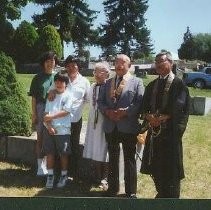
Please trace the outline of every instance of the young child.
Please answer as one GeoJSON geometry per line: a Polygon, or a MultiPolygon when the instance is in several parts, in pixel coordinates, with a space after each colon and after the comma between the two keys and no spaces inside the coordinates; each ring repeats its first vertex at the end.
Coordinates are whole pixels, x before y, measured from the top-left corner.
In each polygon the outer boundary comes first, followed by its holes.
{"type": "Polygon", "coordinates": [[[31,83],[29,94],[29,96],[32,96],[32,124],[36,127],[37,135],[36,147],[35,147],[37,159],[37,176],[42,176],[46,174],[47,174],[46,163],[42,150],[43,138],[43,132],[44,128],[43,123],[43,117],[47,95],[48,90],[53,82],[54,75],[52,73],[58,61],[57,57],[55,53],[51,51],[47,52],[45,52],[41,57],[40,62],[41,68],[42,66],[43,71],[34,76],[34,77],[31,83]]]}
{"type": "Polygon", "coordinates": [[[103,188],[105,191],[107,187],[107,163],[108,159],[107,150],[107,144],[105,139],[105,135],[103,129],[103,116],[98,109],[97,101],[99,92],[101,87],[109,76],[109,66],[107,63],[103,62],[98,62],[100,63],[96,63],[94,71],[94,77],[96,82],[91,86],[90,93],[90,106],[88,122],[86,133],[85,142],[84,146],[83,157],[89,159],[93,160],[94,172],[95,172],[94,176],[96,180],[95,180],[99,185],[99,187],[103,188]]]}
{"type": "Polygon", "coordinates": [[[53,188],[54,184],[54,176],[55,158],[58,154],[60,157],[60,161],[61,175],[56,187],[61,188],[65,186],[68,179],[67,175],[68,161],[68,157],[70,153],[70,130],[71,124],[70,119],[70,115],[72,104],[72,99],[70,95],[66,90],[66,87],[69,82],[69,79],[67,75],[61,73],[57,73],[54,78],[56,94],[55,100],[51,101],[47,100],[45,111],[44,122],[45,127],[44,134],[43,139],[44,137],[43,147],[44,151],[47,156],[47,167],[48,173],[46,185],[46,188],[53,188]]]}

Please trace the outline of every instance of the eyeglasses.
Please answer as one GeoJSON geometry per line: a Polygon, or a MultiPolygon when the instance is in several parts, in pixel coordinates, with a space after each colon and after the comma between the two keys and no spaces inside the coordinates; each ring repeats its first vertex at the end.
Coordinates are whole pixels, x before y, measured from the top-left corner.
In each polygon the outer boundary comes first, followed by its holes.
{"type": "Polygon", "coordinates": [[[93,75],[103,75],[107,73],[106,71],[93,71],[93,75]]]}
{"type": "Polygon", "coordinates": [[[155,64],[158,64],[156,65],[161,64],[162,64],[170,60],[166,59],[164,60],[155,60],[155,64]]]}

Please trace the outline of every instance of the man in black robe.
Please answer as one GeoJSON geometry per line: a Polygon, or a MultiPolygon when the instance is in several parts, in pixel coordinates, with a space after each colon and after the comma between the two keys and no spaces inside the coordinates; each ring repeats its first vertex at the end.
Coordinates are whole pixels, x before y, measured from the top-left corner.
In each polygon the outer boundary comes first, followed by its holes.
{"type": "Polygon", "coordinates": [[[156,198],[179,198],[180,194],[180,180],[184,178],[183,158],[182,137],[187,125],[189,114],[189,102],[190,100],[188,88],[183,84],[182,80],[176,77],[175,76],[172,71],[173,62],[171,54],[168,52],[161,52],[156,57],[155,62],[156,72],[158,73],[159,77],[147,85],[144,95],[143,104],[143,116],[148,128],[148,133],[146,139],[146,144],[144,150],[141,169],[141,173],[148,174],[152,176],[157,192],[156,198]]]}

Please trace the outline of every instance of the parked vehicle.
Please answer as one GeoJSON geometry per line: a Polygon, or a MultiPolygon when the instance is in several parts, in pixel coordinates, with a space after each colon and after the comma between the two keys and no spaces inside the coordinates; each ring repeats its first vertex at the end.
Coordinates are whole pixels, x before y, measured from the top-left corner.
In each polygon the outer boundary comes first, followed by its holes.
{"type": "Polygon", "coordinates": [[[211,87],[211,67],[205,67],[195,72],[187,72],[183,74],[183,80],[187,85],[192,86],[196,88],[202,88],[200,89],[207,87],[211,87]]]}

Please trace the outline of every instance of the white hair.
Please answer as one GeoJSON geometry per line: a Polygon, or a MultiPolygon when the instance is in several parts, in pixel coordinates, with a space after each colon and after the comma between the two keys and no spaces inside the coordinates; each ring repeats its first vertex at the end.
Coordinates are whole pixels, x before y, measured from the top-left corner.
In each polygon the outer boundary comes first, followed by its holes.
{"type": "Polygon", "coordinates": [[[95,65],[94,70],[98,69],[106,71],[108,73],[110,73],[110,69],[109,64],[105,61],[101,62],[97,62],[95,65]]]}
{"type": "Polygon", "coordinates": [[[127,61],[130,65],[131,60],[130,59],[127,55],[123,54],[117,54],[116,59],[121,59],[127,61]]]}

